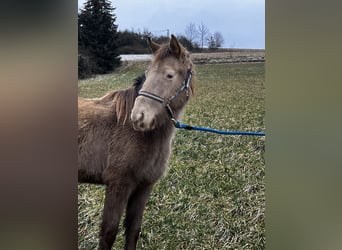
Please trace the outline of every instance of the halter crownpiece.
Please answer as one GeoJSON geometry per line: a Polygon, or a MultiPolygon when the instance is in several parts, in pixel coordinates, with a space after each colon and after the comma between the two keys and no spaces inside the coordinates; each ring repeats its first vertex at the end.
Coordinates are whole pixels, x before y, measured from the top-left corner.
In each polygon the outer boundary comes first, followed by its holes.
{"type": "Polygon", "coordinates": [[[188,69],[186,76],[180,87],[177,89],[175,94],[169,98],[161,97],[157,95],[150,92],[144,91],[140,91],[138,92],[138,96],[143,96],[151,99],[163,104],[167,111],[172,121],[175,120],[174,113],[170,105],[172,100],[176,98],[181,92],[185,91],[186,96],[188,97],[189,95],[189,89],[191,81],[191,78],[193,73],[191,69],[188,69]]]}

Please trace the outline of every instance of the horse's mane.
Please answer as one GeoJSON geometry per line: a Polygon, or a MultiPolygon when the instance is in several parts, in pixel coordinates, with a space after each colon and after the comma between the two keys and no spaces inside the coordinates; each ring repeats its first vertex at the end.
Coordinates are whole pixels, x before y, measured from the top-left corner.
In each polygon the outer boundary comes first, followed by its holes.
{"type": "Polygon", "coordinates": [[[134,104],[134,102],[138,94],[138,93],[146,79],[145,74],[142,74],[134,80],[133,85],[133,86],[127,89],[115,91],[110,92],[98,100],[97,103],[101,103],[102,105],[109,106],[113,109],[116,114],[117,119],[118,123],[120,123],[125,124],[129,116],[134,104]]]}

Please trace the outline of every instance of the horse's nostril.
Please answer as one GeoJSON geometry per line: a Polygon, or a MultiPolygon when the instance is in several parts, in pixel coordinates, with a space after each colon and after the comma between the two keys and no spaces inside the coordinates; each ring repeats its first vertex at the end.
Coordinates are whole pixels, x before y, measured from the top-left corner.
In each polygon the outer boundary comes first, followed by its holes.
{"type": "Polygon", "coordinates": [[[157,122],[156,117],[150,116],[151,114],[143,112],[144,111],[140,110],[137,112],[133,112],[131,116],[131,118],[132,124],[134,129],[138,131],[146,131],[155,129],[157,125],[157,122]]]}
{"type": "Polygon", "coordinates": [[[150,127],[153,128],[155,128],[155,125],[156,121],[154,117],[151,122],[151,123],[150,127]]]}
{"type": "Polygon", "coordinates": [[[133,113],[131,116],[131,118],[132,122],[137,123],[135,122],[142,121],[144,117],[144,113],[143,112],[139,112],[141,113],[135,114],[133,113]]]}
{"type": "Polygon", "coordinates": [[[139,131],[140,131],[145,129],[144,116],[145,118],[144,112],[139,112],[137,113],[132,115],[131,118],[133,125],[134,129],[138,130],[139,131]]]}

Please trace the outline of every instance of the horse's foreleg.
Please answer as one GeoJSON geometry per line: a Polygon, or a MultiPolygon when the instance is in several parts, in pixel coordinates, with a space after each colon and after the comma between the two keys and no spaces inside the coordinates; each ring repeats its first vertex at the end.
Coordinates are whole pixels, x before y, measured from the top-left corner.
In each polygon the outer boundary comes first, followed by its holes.
{"type": "Polygon", "coordinates": [[[136,250],[136,245],[140,232],[142,221],[143,214],[145,206],[149,197],[153,185],[138,187],[137,189],[131,196],[128,202],[125,221],[124,222],[126,239],[125,250],[136,250]]]}
{"type": "Polygon", "coordinates": [[[119,188],[109,185],[106,190],[102,222],[100,230],[100,235],[99,250],[110,250],[115,240],[118,230],[120,219],[122,215],[123,211],[126,206],[129,194],[129,189],[123,190],[116,190],[119,188]]]}

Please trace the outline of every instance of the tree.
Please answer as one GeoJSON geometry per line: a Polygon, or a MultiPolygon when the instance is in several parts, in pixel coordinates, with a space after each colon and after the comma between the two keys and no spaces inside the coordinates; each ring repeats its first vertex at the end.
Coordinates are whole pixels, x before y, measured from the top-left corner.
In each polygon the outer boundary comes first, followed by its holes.
{"type": "Polygon", "coordinates": [[[208,48],[211,49],[217,49],[221,47],[222,47],[224,40],[222,34],[219,32],[215,32],[214,35],[209,34],[208,33],[206,41],[207,39],[208,48]]]}
{"type": "Polygon", "coordinates": [[[193,49],[193,44],[189,41],[191,40],[186,39],[188,38],[182,35],[177,35],[177,38],[178,40],[187,50],[192,51],[193,49]]]}
{"type": "Polygon", "coordinates": [[[194,44],[194,40],[198,37],[198,33],[196,27],[197,26],[193,23],[189,23],[189,24],[190,25],[186,26],[185,31],[185,36],[187,39],[191,44],[192,47],[194,44]]]}
{"type": "Polygon", "coordinates": [[[222,34],[219,32],[215,32],[213,36],[213,40],[214,38],[216,48],[219,48],[223,46],[224,40],[222,34]]]}
{"type": "Polygon", "coordinates": [[[204,44],[206,39],[208,34],[209,34],[209,30],[202,22],[200,26],[199,24],[197,28],[199,38],[200,40],[201,47],[203,50],[204,44]]]}
{"type": "Polygon", "coordinates": [[[136,33],[133,31],[123,30],[125,31],[119,31],[118,33],[118,37],[117,41],[118,45],[118,52],[121,54],[132,54],[149,53],[149,49],[146,41],[146,37],[141,33],[136,33]]]}
{"type": "Polygon", "coordinates": [[[91,67],[91,72],[97,74],[101,74],[110,72],[120,65],[120,58],[117,51],[118,47],[117,42],[117,26],[115,23],[116,17],[113,13],[114,9],[108,0],[88,0],[84,5],[84,7],[78,15],[78,38],[79,54],[84,57],[89,59],[91,67]]]}
{"type": "Polygon", "coordinates": [[[211,35],[209,35],[207,39],[208,48],[211,49],[217,49],[216,43],[214,37],[211,35]]]}

